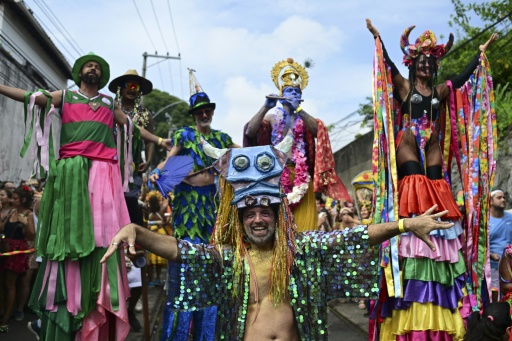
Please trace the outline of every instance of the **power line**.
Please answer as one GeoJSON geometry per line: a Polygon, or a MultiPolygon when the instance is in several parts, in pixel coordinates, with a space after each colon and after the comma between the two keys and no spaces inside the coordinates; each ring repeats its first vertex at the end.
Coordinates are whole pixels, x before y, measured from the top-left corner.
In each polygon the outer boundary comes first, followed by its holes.
{"type": "MultiPolygon", "coordinates": [[[[55,41],[66,51],[70,60],[73,60],[73,55],[59,39],[52,33],[52,37],[53,36],[55,41]]],[[[45,29],[49,32],[51,32],[51,30],[46,25],[38,16],[34,14],[34,17],[40,22],[44,29],[45,29]]]]}
{"type": "Polygon", "coordinates": [[[466,41],[460,44],[440,59],[440,60],[447,57],[448,56],[455,53],[455,52],[468,44],[480,36],[485,32],[496,26],[498,24],[504,20],[512,16],[512,12],[508,13],[508,14],[489,26],[485,28],[477,34],[466,41]]]}
{"type": "Polygon", "coordinates": [[[171,84],[171,91],[174,96],[174,87],[173,83],[172,70],[170,60],[168,60],[168,62],[169,76],[171,84]]]}
{"type": "Polygon", "coordinates": [[[137,6],[135,0],[132,0],[135,7],[140,20],[149,39],[155,50],[156,52],[157,50],[156,45],[154,43],[152,39],[150,34],[145,25],[141,15],[137,6]]]}
{"type": "Polygon", "coordinates": [[[166,44],[165,39],[162,32],[155,9],[153,2],[153,0],[150,1],[152,9],[154,14],[158,29],[160,33],[160,35],[164,44],[164,45],[168,54],[169,50],[166,44]]]}
{"type": "Polygon", "coordinates": [[[160,67],[160,63],[157,63],[157,65],[159,70],[158,74],[159,73],[160,80],[162,85],[162,90],[166,89],[165,88],[164,81],[163,82],[162,72],[160,67]]]}
{"type": "MultiPolygon", "coordinates": [[[[22,53],[23,49],[13,40],[11,38],[4,35],[0,35],[4,40],[8,44],[15,50],[17,54],[37,68],[38,70],[47,81],[50,84],[57,88],[54,82],[52,82],[52,77],[45,73],[38,63],[37,63],[27,55],[22,53]]],[[[8,18],[9,17],[4,17],[4,22],[6,22],[18,35],[23,36],[16,27],[8,18]]]]}
{"type": "Polygon", "coordinates": [[[176,32],[174,24],[173,19],[172,13],[170,5],[170,0],[167,1],[167,2],[169,14],[171,22],[172,29],[174,34],[176,45],[178,53],[180,53],[180,49],[179,46],[176,32]]]}
{"type": "Polygon", "coordinates": [[[180,77],[181,93],[181,98],[184,98],[183,80],[183,75],[182,75],[183,73],[182,68],[181,59],[180,57],[179,64],[179,73],[180,77]]]}
{"type": "Polygon", "coordinates": [[[79,56],[84,54],[83,50],[80,47],[67,30],[66,28],[60,21],[47,4],[43,1],[40,2],[46,7],[46,11],[39,2],[39,0],[34,0],[34,1],[52,23],[75,51],[77,52],[79,56]]]}

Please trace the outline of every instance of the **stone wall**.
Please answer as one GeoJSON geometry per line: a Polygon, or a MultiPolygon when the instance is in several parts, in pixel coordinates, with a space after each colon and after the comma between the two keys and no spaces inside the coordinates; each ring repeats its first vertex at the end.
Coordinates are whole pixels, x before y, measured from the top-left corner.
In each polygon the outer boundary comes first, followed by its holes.
{"type": "Polygon", "coordinates": [[[352,180],[360,173],[367,170],[371,170],[372,147],[373,143],[373,131],[371,131],[352,142],[340,150],[334,153],[334,157],[336,168],[336,172],[337,174],[345,185],[351,196],[353,196],[353,190],[351,184],[352,180]]]}
{"type": "MultiPolygon", "coordinates": [[[[334,154],[337,173],[349,191],[353,196],[353,190],[351,184],[352,179],[364,170],[371,170],[371,163],[373,140],[373,132],[369,132],[358,139],[352,142],[334,154]]],[[[502,189],[505,193],[507,200],[507,208],[512,208],[512,152],[512,136],[506,140],[509,147],[502,148],[502,151],[497,153],[497,163],[494,188],[502,189]]],[[[452,165],[452,190],[455,195],[462,187],[458,169],[454,158],[452,165]]]]}

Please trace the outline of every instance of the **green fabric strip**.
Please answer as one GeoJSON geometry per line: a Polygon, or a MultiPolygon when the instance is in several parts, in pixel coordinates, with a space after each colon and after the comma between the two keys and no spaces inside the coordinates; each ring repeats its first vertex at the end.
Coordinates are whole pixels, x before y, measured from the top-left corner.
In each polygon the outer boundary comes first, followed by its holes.
{"type": "Polygon", "coordinates": [[[40,216],[37,233],[38,255],[51,260],[63,260],[67,258],[75,260],[91,253],[95,246],[94,233],[88,190],[89,169],[92,161],[79,156],[71,158],[59,160],[56,164],[55,172],[50,172],[41,203],[40,216]]]}
{"type": "MultiPolygon", "coordinates": [[[[107,268],[108,278],[110,289],[110,298],[113,310],[118,312],[119,308],[119,303],[118,272],[117,274],[118,267],[118,263],[119,257],[110,257],[106,263],[107,268]]],[[[103,253],[107,250],[103,249],[103,253]]]]}
{"type": "MultiPolygon", "coordinates": [[[[82,323],[82,319],[96,309],[97,301],[101,286],[101,270],[102,266],[99,262],[107,250],[103,248],[96,248],[90,255],[79,260],[80,274],[80,281],[82,289],[81,300],[81,309],[76,316],[72,316],[67,310],[66,303],[67,298],[65,280],[65,268],[63,262],[59,262],[58,266],[57,281],[55,289],[55,304],[59,306],[56,312],[50,312],[46,310],[46,306],[48,282],[44,283],[43,282],[48,260],[43,260],[39,269],[31,296],[29,302],[29,306],[42,319],[42,327],[40,336],[40,340],[74,340],[75,332],[80,329],[82,323]],[[44,288],[42,292],[40,288],[44,288]]],[[[124,282],[124,278],[118,278],[123,260],[120,253],[118,250],[107,262],[107,273],[112,307],[114,311],[119,310],[119,290],[123,290],[123,286],[119,287],[118,281],[124,282]]]]}
{"type": "Polygon", "coordinates": [[[437,262],[431,259],[425,258],[407,258],[403,259],[403,274],[404,280],[412,279],[430,282],[437,282],[447,286],[452,286],[454,282],[455,278],[465,273],[466,269],[462,254],[459,250],[459,260],[457,263],[441,262],[437,262]]]}
{"type": "Polygon", "coordinates": [[[101,143],[110,148],[115,148],[115,144],[112,136],[112,132],[111,128],[104,124],[96,121],[82,121],[78,122],[71,122],[62,125],[61,134],[61,140],[63,145],[68,143],[84,141],[91,141],[101,143]]]}
{"type": "MultiPolygon", "coordinates": [[[[20,157],[24,157],[27,150],[30,145],[31,139],[33,133],[35,120],[35,112],[38,108],[34,105],[32,118],[31,122],[27,122],[28,108],[30,97],[33,93],[31,92],[26,92],[24,96],[24,116],[25,128],[29,127],[24,141],[24,144],[20,152],[20,157]]],[[[40,112],[40,125],[42,130],[44,130],[44,120],[46,115],[49,111],[51,107],[52,99],[51,95],[46,91],[42,89],[38,89],[38,91],[42,92],[47,98],[45,109],[39,108],[40,112]]],[[[40,149],[40,147],[37,148],[40,149]]]]}

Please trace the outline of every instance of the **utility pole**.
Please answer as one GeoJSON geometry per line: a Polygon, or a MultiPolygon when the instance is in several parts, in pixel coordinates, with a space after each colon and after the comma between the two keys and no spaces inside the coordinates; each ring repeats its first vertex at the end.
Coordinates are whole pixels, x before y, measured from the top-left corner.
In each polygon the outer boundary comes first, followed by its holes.
{"type": "Polygon", "coordinates": [[[147,68],[162,62],[168,59],[174,59],[178,60],[182,59],[180,54],[179,53],[177,57],[175,56],[169,56],[168,52],[167,55],[158,55],[156,51],[154,55],[144,52],[143,55],[142,77],[145,78],[147,68]],[[164,59],[148,66],[147,65],[147,57],[151,57],[164,59]]]}

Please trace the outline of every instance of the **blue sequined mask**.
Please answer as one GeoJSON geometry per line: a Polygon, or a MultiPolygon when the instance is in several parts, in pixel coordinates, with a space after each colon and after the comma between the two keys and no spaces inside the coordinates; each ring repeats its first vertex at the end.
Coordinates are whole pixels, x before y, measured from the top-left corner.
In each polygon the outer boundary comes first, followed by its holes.
{"type": "Polygon", "coordinates": [[[234,187],[234,197],[232,204],[236,204],[238,208],[249,206],[266,206],[280,203],[282,195],[280,188],[280,177],[287,159],[287,155],[270,145],[263,146],[231,149],[216,161],[214,166],[226,179],[234,187]]]}

